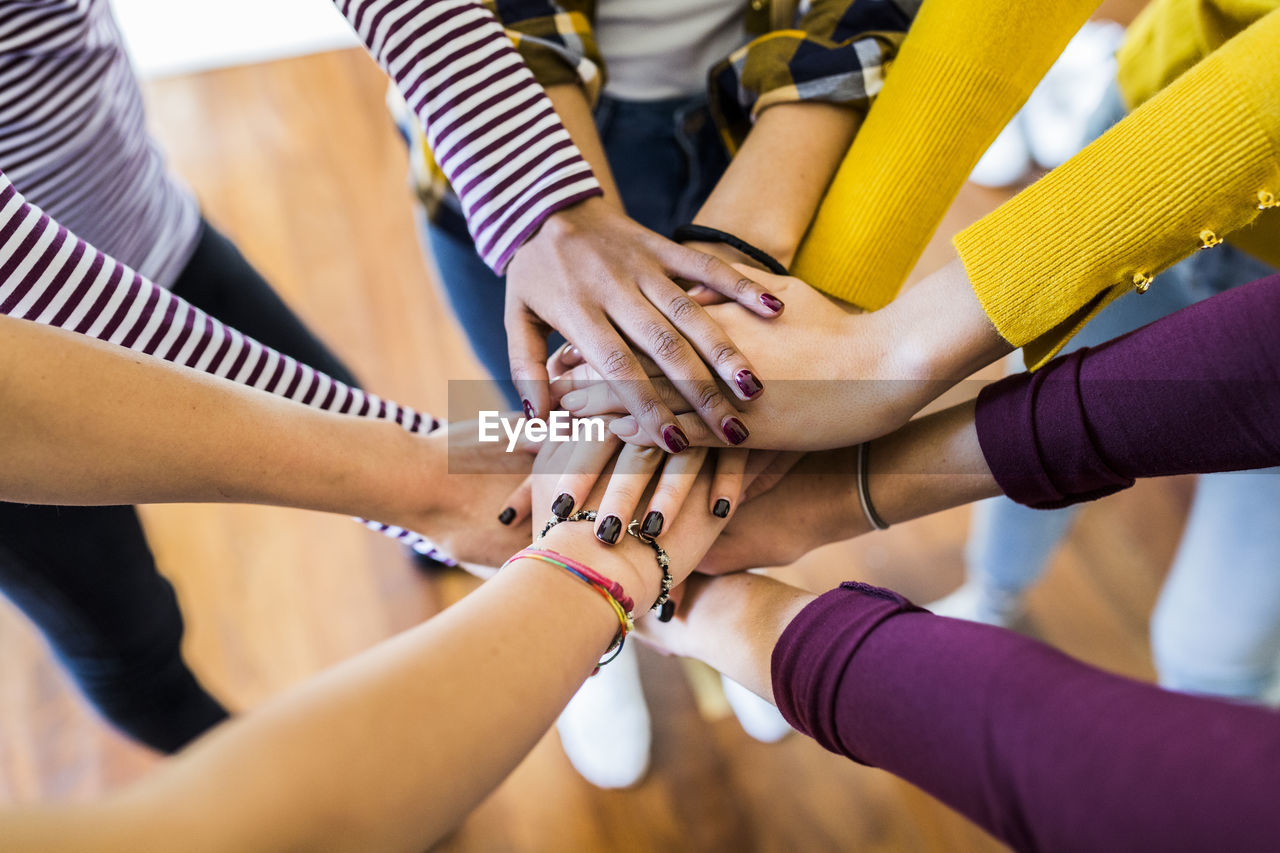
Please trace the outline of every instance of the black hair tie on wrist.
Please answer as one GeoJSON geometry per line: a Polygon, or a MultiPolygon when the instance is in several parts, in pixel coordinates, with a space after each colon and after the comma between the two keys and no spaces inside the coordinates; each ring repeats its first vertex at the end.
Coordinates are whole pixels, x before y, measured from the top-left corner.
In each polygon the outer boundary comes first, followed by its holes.
{"type": "Polygon", "coordinates": [[[673,240],[678,243],[697,242],[705,242],[725,244],[758,262],[769,271],[775,274],[785,276],[789,275],[787,268],[768,253],[725,231],[695,224],[687,224],[677,227],[673,233],[673,240]]]}

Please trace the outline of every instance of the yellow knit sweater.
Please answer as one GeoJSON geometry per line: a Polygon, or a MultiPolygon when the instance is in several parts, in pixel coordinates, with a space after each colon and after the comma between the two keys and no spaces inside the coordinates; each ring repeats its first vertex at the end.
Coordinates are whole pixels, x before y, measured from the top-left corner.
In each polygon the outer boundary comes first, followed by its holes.
{"type": "Polygon", "coordinates": [[[1268,13],[1175,80],[1078,155],[957,236],[955,243],[977,296],[1002,337],[1024,349],[1028,366],[1039,366],[1105,304],[1130,287],[1141,287],[1154,275],[1203,246],[1209,251],[1222,237],[1255,222],[1261,211],[1280,205],[1280,19],[1280,17],[1280,9],[1268,13]]]}
{"type": "Polygon", "coordinates": [[[819,289],[871,311],[893,299],[974,165],[1097,5],[1099,0],[1055,0],[1047,3],[1012,0],[925,0],[889,71],[882,90],[837,173],[793,264],[793,272],[819,289]]]}

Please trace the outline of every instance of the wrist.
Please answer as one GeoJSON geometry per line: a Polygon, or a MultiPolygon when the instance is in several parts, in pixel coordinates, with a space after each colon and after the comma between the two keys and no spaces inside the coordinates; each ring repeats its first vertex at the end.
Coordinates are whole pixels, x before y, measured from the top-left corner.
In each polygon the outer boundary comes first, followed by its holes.
{"type": "Polygon", "coordinates": [[[641,617],[659,596],[662,575],[651,549],[633,537],[624,534],[616,545],[606,546],[596,540],[592,524],[580,522],[568,522],[556,525],[546,536],[535,542],[535,546],[555,551],[582,563],[608,579],[617,582],[635,602],[635,617],[641,617]]]}

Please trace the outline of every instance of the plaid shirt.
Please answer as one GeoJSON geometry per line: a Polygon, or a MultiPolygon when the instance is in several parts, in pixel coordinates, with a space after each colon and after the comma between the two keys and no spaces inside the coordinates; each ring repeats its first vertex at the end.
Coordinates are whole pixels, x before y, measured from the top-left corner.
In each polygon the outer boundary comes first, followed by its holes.
{"type": "MultiPolygon", "coordinates": [[[[735,152],[761,111],[773,105],[806,100],[840,104],[865,112],[883,84],[884,75],[923,0],[743,0],[746,29],[758,37],[709,70],[709,107],[730,153],[735,152]]],[[[607,68],[596,44],[593,28],[597,0],[484,0],[502,23],[537,80],[543,87],[577,82],[594,104],[604,82],[607,68]]],[[[443,225],[461,224],[460,211],[443,174],[435,164],[414,122],[400,123],[410,139],[414,184],[430,220],[443,225]]]]}

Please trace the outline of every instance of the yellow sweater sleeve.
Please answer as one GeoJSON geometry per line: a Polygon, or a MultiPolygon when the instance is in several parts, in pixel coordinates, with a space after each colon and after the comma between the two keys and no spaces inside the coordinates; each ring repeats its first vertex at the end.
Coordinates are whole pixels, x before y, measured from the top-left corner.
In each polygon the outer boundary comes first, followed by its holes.
{"type": "Polygon", "coordinates": [[[925,0],[861,129],[837,172],[793,265],[793,273],[827,293],[873,311],[893,299],[978,159],[1014,114],[1095,7],[1099,0],[1056,0],[1050,4],[1014,0],[925,0]]]}
{"type": "Polygon", "coordinates": [[[1051,357],[1101,307],[1128,288],[1138,285],[1199,248],[1251,223],[1280,196],[1280,80],[1280,12],[1269,13],[1198,64],[1072,159],[955,237],[955,243],[978,298],[1000,334],[1014,346],[1024,346],[1027,365],[1035,368],[1051,357]]]}

